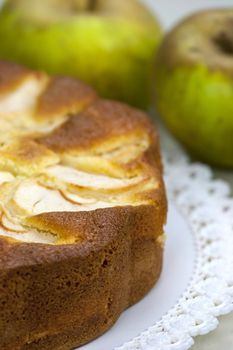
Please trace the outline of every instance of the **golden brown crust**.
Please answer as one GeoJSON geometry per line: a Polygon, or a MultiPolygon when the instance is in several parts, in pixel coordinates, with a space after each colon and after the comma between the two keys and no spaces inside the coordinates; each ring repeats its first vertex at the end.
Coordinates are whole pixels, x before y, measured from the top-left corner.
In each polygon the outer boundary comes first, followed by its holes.
{"type": "Polygon", "coordinates": [[[0,61],[0,94],[5,93],[9,90],[15,88],[20,82],[26,78],[29,73],[30,75],[30,71],[26,68],[16,64],[3,61],[0,61]]]}
{"type": "Polygon", "coordinates": [[[8,93],[11,90],[16,89],[18,85],[22,84],[26,79],[30,77],[30,75],[39,75],[37,76],[43,75],[43,73],[31,71],[31,70],[23,66],[17,64],[4,61],[0,61],[0,95],[8,93]]]}
{"type": "Polygon", "coordinates": [[[40,119],[43,118],[48,118],[50,119],[62,115],[72,114],[80,112],[83,109],[95,99],[97,98],[96,92],[90,87],[81,81],[68,77],[57,76],[52,78],[49,82],[46,88],[39,98],[38,101],[35,113],[36,117],[40,119]]]}
{"type": "Polygon", "coordinates": [[[11,172],[17,175],[17,174],[30,175],[39,171],[46,167],[57,163],[59,158],[56,154],[44,146],[42,145],[38,145],[35,141],[28,139],[21,139],[20,142],[13,143],[1,150],[0,151],[0,168],[11,172]]]}
{"type": "Polygon", "coordinates": [[[162,258],[162,247],[157,239],[161,233],[163,222],[160,210],[146,206],[144,207],[112,208],[83,213],[67,213],[67,216],[54,214],[49,215],[51,220],[64,220],[78,226],[80,231],[86,238],[85,242],[73,245],[57,246],[52,246],[20,244],[11,245],[4,243],[4,254],[1,254],[1,267],[4,263],[4,274],[0,275],[4,286],[1,295],[1,300],[4,306],[9,303],[17,306],[12,314],[3,306],[0,312],[2,322],[5,327],[2,331],[1,344],[3,349],[9,349],[8,344],[28,349],[69,349],[95,337],[109,327],[118,317],[123,309],[140,299],[151,287],[160,274],[162,258]],[[58,346],[58,340],[63,344],[58,346]],[[17,288],[17,293],[12,292],[17,288]]]}
{"type": "MultiPolygon", "coordinates": [[[[3,114],[2,129],[6,130],[7,141],[0,149],[0,171],[9,171],[16,176],[11,182],[0,185],[1,220],[5,213],[22,225],[23,230],[29,230],[38,234],[49,234],[55,238],[55,242],[45,244],[21,241],[10,234],[6,237],[2,236],[0,227],[0,349],[5,350],[67,350],[85,343],[101,334],[115,322],[123,310],[143,297],[159,278],[162,266],[163,247],[162,243],[163,229],[166,219],[167,205],[162,173],[158,135],[146,114],[121,103],[98,99],[91,89],[83,87],[82,83],[63,78],[53,78],[39,95],[35,108],[28,108],[27,113],[17,115],[19,121],[13,133],[8,130],[8,124],[14,123],[14,115],[3,114]],[[85,202],[72,211],[59,211],[46,210],[30,214],[22,207],[16,191],[21,185],[39,193],[33,208],[40,202],[44,194],[49,197],[51,190],[59,202],[59,194],[68,190],[62,199],[72,196],[68,205],[73,205],[73,194],[78,195],[85,202]],[[66,176],[59,180],[59,175],[67,166],[83,172],[80,177],[83,182],[73,186],[71,191],[66,176]],[[48,130],[49,122],[59,115],[62,123],[48,130]],[[49,176],[49,169],[56,170],[56,164],[59,170],[56,176],[49,176]],[[95,210],[88,207],[90,199],[97,203],[95,210]],[[85,182],[91,172],[90,182],[85,182]],[[101,184],[111,186],[105,189],[101,184]],[[111,175],[106,171],[111,167],[111,175]]],[[[31,198],[24,189],[23,196],[27,205],[31,198]]],[[[5,68],[5,81],[10,81],[10,74],[5,68]]]]}
{"type": "Polygon", "coordinates": [[[63,152],[71,150],[81,150],[95,146],[102,142],[115,137],[126,136],[132,132],[142,134],[151,130],[151,126],[145,113],[122,103],[106,100],[100,100],[100,99],[90,105],[87,109],[71,118],[52,133],[38,140],[39,142],[58,152],[63,152]]]}

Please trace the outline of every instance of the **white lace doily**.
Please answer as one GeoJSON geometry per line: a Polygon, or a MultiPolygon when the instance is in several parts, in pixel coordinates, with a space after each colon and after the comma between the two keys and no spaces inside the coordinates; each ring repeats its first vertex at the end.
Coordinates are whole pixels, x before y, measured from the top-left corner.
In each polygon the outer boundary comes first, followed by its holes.
{"type": "Polygon", "coordinates": [[[195,271],[187,289],[174,307],[155,324],[137,337],[114,350],[185,350],[190,348],[194,342],[193,337],[210,332],[217,327],[218,323],[217,317],[233,310],[233,200],[230,196],[230,189],[226,182],[214,178],[209,167],[196,163],[191,163],[184,153],[171,139],[166,137],[166,143],[164,149],[165,178],[169,200],[174,202],[181,212],[187,217],[192,230],[196,246],[196,254],[195,271]]]}

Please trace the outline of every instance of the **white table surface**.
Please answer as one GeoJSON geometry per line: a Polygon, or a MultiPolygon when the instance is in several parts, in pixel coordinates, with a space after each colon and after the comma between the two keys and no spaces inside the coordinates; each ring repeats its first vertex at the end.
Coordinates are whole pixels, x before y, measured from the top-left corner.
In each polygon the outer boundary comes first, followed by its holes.
{"type": "MultiPolygon", "coordinates": [[[[233,0],[143,0],[154,10],[155,10],[160,19],[161,22],[165,29],[169,29],[183,17],[195,11],[206,8],[227,7],[233,7],[233,0]]],[[[233,312],[232,314],[224,316],[219,319],[220,323],[218,328],[213,332],[207,335],[198,337],[195,339],[195,343],[191,350],[233,350],[233,312]]],[[[227,181],[231,184],[232,194],[233,192],[233,171],[223,171],[214,169],[214,174],[219,177],[227,181]]],[[[162,143],[167,141],[162,139],[162,143]]]]}

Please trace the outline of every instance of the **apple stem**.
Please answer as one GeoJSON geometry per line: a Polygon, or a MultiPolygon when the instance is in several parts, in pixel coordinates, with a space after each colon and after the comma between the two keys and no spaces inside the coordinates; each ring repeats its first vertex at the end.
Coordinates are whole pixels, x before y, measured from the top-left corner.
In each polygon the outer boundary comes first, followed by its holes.
{"type": "Polygon", "coordinates": [[[96,9],[97,1],[98,0],[88,0],[88,10],[90,11],[94,11],[96,9]]]}

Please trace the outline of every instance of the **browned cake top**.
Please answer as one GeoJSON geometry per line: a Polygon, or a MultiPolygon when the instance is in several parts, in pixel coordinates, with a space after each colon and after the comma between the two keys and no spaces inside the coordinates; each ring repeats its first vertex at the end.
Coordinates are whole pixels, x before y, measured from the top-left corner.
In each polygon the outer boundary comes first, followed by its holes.
{"type": "Polygon", "coordinates": [[[121,103],[100,99],[94,90],[81,81],[63,77],[50,77],[44,73],[36,72],[11,63],[0,62],[0,228],[1,244],[19,245],[42,243],[48,246],[55,245],[81,243],[89,238],[86,231],[92,221],[92,232],[94,216],[102,215],[107,218],[116,208],[125,207],[125,219],[127,219],[127,209],[134,207],[147,207],[165,205],[165,198],[162,178],[159,152],[158,135],[145,113],[121,103]]]}

